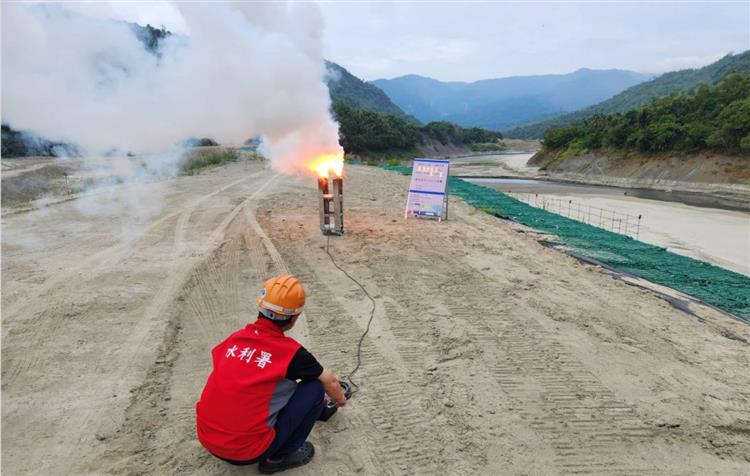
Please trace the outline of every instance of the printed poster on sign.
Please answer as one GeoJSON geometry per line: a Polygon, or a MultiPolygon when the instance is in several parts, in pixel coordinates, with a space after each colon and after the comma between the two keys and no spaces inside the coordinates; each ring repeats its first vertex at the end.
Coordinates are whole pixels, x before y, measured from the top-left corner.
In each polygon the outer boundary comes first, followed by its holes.
{"type": "Polygon", "coordinates": [[[449,160],[414,159],[413,168],[405,213],[405,218],[410,215],[441,220],[447,218],[447,186],[449,174],[449,160]]]}

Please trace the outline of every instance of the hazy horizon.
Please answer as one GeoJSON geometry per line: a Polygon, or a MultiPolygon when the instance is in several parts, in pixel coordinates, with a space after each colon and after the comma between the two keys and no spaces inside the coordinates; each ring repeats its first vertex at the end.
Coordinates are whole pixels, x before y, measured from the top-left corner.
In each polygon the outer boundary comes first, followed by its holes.
{"type": "MultiPolygon", "coordinates": [[[[445,80],[428,76],[412,73],[386,78],[378,78],[365,81],[391,80],[410,76],[414,76],[437,80],[441,82],[450,83],[465,83],[469,84],[482,81],[522,77],[545,76],[558,75],[563,76],[571,74],[581,70],[600,71],[622,71],[649,76],[648,75],[656,76],[663,73],[643,73],[638,71],[628,70],[620,68],[604,68],[600,69],[596,68],[590,68],[583,66],[581,67],[570,71],[558,73],[545,73],[523,74],[513,74],[506,76],[492,77],[482,78],[474,80],[445,80]]],[[[339,65],[346,67],[343,63],[339,65]]]]}

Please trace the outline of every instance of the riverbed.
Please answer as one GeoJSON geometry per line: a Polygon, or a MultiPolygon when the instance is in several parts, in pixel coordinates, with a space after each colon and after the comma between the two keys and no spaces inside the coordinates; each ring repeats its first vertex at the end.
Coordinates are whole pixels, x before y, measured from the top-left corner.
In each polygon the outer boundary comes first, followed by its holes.
{"type": "Polygon", "coordinates": [[[516,193],[537,194],[548,199],[572,202],[572,206],[595,207],[620,213],[642,217],[638,237],[641,241],[664,247],[673,252],[709,262],[746,275],[750,275],[750,204],[694,192],[670,192],[647,189],[622,188],[552,181],[538,178],[538,169],[524,165],[532,154],[510,154],[504,155],[469,157],[453,160],[451,172],[460,171],[460,175],[472,177],[466,180],[505,192],[516,193]],[[484,175],[494,178],[478,178],[484,175]],[[496,178],[503,175],[512,177],[496,178]]]}

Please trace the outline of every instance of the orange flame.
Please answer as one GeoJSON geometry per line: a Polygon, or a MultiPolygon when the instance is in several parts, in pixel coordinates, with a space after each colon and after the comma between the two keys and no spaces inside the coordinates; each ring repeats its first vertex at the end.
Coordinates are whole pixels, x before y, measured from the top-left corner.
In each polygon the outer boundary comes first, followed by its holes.
{"type": "Polygon", "coordinates": [[[340,177],[343,175],[343,171],[344,163],[343,154],[339,153],[340,154],[330,154],[318,156],[308,164],[309,169],[317,173],[319,177],[328,177],[331,171],[335,176],[340,177]]]}

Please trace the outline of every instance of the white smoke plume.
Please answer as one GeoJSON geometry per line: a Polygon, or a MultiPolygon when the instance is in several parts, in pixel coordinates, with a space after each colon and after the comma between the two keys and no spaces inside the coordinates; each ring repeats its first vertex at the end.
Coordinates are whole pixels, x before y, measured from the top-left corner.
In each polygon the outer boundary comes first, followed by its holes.
{"type": "Polygon", "coordinates": [[[2,3],[2,120],[16,129],[29,130],[47,138],[79,145],[87,156],[114,150],[157,155],[173,148],[176,143],[190,137],[210,137],[221,143],[239,145],[252,136],[264,136],[264,151],[276,169],[287,174],[306,171],[306,164],[316,156],[341,154],[337,125],[330,116],[322,40],[323,22],[317,7],[311,4],[227,3],[175,3],[187,32],[162,39],[158,56],[147,51],[128,24],[110,20],[117,17],[116,10],[108,11],[106,4],[44,4],[2,3]]]}

